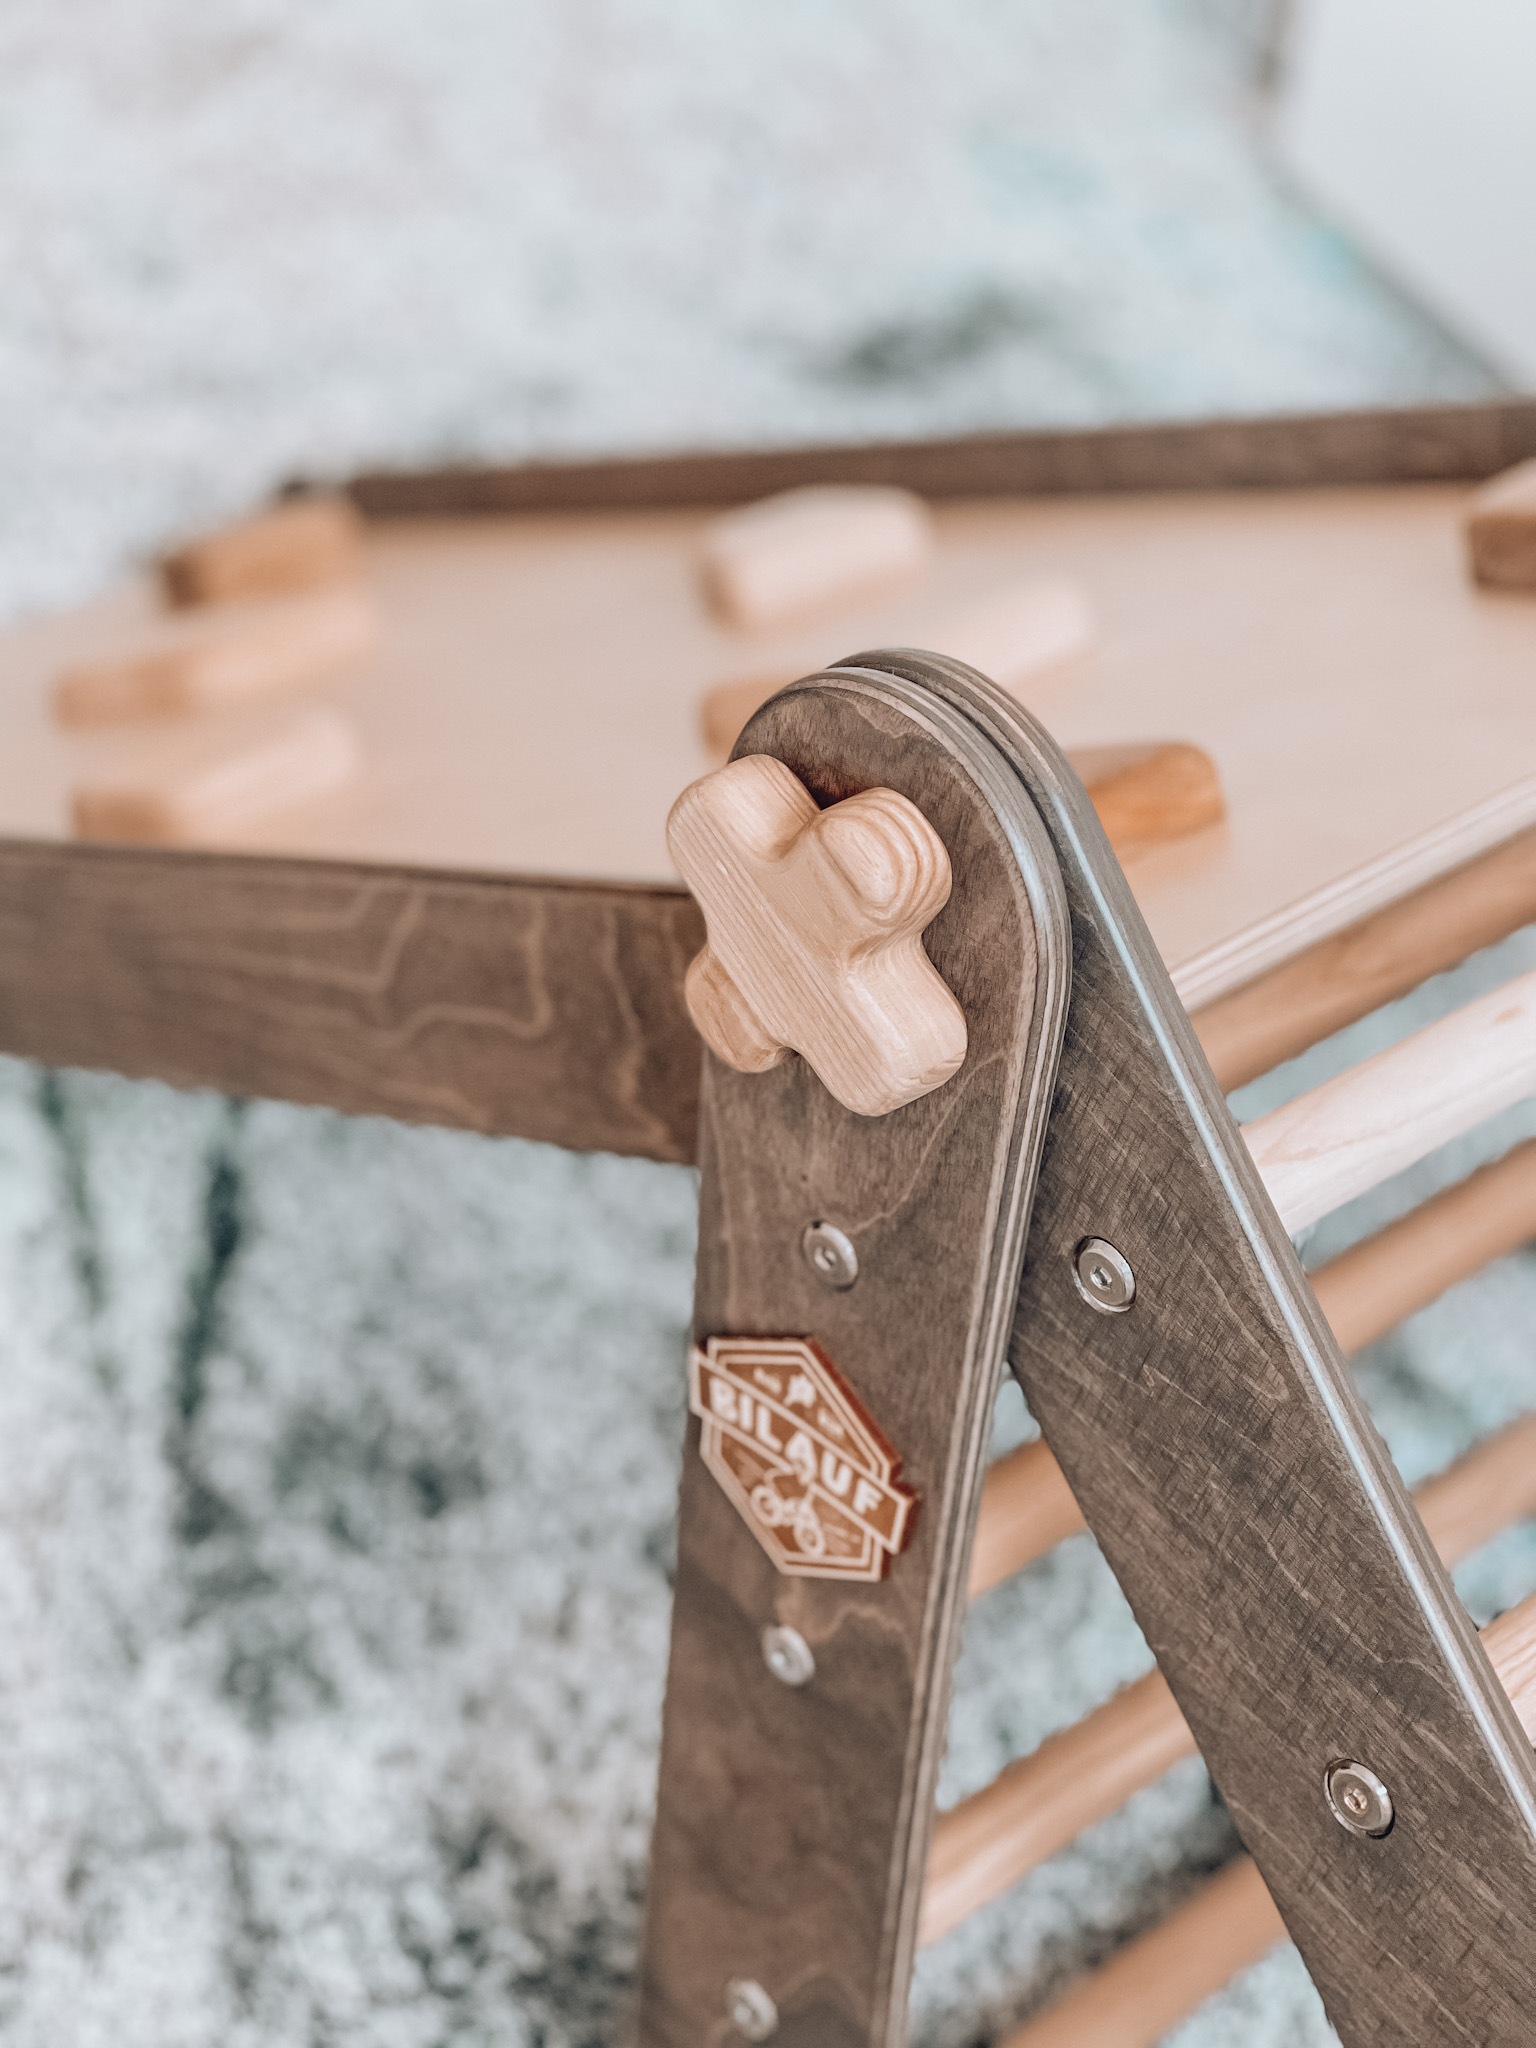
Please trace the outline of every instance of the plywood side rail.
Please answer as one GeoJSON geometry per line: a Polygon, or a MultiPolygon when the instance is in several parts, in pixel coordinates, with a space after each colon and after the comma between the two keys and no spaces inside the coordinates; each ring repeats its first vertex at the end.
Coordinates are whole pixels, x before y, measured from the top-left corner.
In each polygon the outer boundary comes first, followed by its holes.
{"type": "MultiPolygon", "coordinates": [[[[1197,1753],[1195,1743],[1163,1678],[1154,1670],[1002,1772],[989,1786],[938,1817],[930,1857],[920,1939],[933,1942],[1187,1756],[1197,1753]]],[[[1419,1490],[1415,1498],[1429,1535],[1448,1567],[1536,1511],[1536,1418],[1533,1414],[1492,1436],[1419,1490]]],[[[1534,1652],[1528,1683],[1536,1702],[1536,1657],[1534,1652]]]]}
{"type": "MultiPolygon", "coordinates": [[[[1108,1963],[1007,2039],[1003,2048],[1153,2048],[1171,2029],[1286,1937],[1284,1926],[1254,1863],[1241,1855],[1167,1919],[1123,1947],[1108,1963]]],[[[1526,1733],[1536,1742],[1536,1595],[1491,1623],[1481,1637],[1495,1672],[1510,1697],[1526,1733]]]]}
{"type": "Polygon", "coordinates": [[[1229,994],[1195,1010],[1192,1022],[1222,1089],[1235,1089],[1515,931],[1536,918],[1536,832],[1526,832],[1316,945],[1229,994]]]}
{"type": "MultiPolygon", "coordinates": [[[[1311,1282],[1342,1350],[1348,1353],[1364,1347],[1463,1279],[1536,1236],[1536,1141],[1531,1139],[1313,1272],[1311,1282]]],[[[1019,1571],[1087,1525],[1049,1447],[1038,1440],[996,1460],[985,1480],[967,1594],[972,1599],[1019,1571]]]]}
{"type": "Polygon", "coordinates": [[[1536,1090],[1536,973],[1521,976],[1243,1128],[1244,1138],[1287,1231],[1296,1232],[1536,1090]]]}

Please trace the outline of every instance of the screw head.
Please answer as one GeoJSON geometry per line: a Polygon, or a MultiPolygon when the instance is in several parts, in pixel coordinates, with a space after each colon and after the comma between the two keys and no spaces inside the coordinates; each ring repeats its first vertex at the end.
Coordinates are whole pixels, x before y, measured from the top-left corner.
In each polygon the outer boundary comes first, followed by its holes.
{"type": "Polygon", "coordinates": [[[813,1273],[828,1287],[841,1291],[851,1288],[857,1279],[859,1268],[857,1255],[851,1240],[832,1224],[817,1219],[806,1226],[801,1239],[802,1253],[813,1273]]]}
{"type": "Polygon", "coordinates": [[[726,1987],[726,2001],[729,2018],[737,2031],[749,2041],[760,2042],[770,2039],[778,2029],[779,2015],[774,2001],[760,1983],[749,1979],[733,1979],[726,1987]]]}
{"type": "Polygon", "coordinates": [[[815,1675],[815,1660],[809,1645],[799,1631],[784,1625],[771,1625],[763,1628],[760,1640],[765,1663],[773,1676],[786,1686],[799,1687],[808,1683],[815,1675]]]}
{"type": "Polygon", "coordinates": [[[1129,1263],[1117,1248],[1103,1238],[1089,1237],[1078,1245],[1073,1256],[1073,1279],[1080,1296],[1099,1313],[1113,1315],[1124,1313],[1132,1304],[1136,1291],[1135,1275],[1129,1263]]]}
{"type": "Polygon", "coordinates": [[[1394,1824],[1395,1812],[1391,1795],[1382,1780],[1367,1766],[1355,1760],[1337,1760],[1329,1766],[1324,1779],[1325,1796],[1336,1821],[1356,1836],[1378,1838],[1387,1834],[1394,1824]]]}

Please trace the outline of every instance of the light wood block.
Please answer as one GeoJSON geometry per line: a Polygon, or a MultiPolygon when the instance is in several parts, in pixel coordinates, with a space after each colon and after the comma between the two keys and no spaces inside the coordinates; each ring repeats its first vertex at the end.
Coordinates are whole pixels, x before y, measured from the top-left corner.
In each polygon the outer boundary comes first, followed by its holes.
{"type": "Polygon", "coordinates": [[[1244,1138],[1287,1230],[1294,1233],[1536,1090],[1536,975],[1524,975],[1243,1128],[1244,1138]]]}
{"type": "MultiPolygon", "coordinates": [[[[1091,611],[1080,585],[1063,579],[1015,581],[994,587],[959,604],[951,602],[914,620],[894,620],[889,631],[870,639],[867,620],[858,621],[866,645],[893,644],[925,648],[968,663],[1025,702],[1031,686],[1086,653],[1094,639],[1091,611]]],[[[754,668],[751,673],[712,686],[700,701],[700,726],[705,745],[716,757],[726,757],[750,715],[775,692],[810,672],[853,651],[846,632],[834,647],[831,627],[820,661],[807,648],[754,668]]]]}
{"type": "MultiPolygon", "coordinates": [[[[1164,1921],[1130,1943],[1006,2041],[1003,2048],[1152,2048],[1210,1997],[1286,1938],[1286,1930],[1253,1861],[1241,1855],[1164,1921]]],[[[1482,1631],[1482,1644],[1528,1736],[1536,1742],[1536,1599],[1533,1595],[1482,1631]]]]}
{"type": "Polygon", "coordinates": [[[1117,857],[1128,862],[1150,848],[1181,839],[1222,821],[1226,806],[1215,764],[1200,748],[1186,742],[1166,741],[1074,751],[1068,757],[1084,784],[1117,857]]]}
{"type": "Polygon", "coordinates": [[[1473,496],[1467,516],[1466,531],[1472,574],[1479,584],[1494,588],[1536,590],[1536,458],[1515,466],[1481,487],[1473,496]]]}
{"type": "Polygon", "coordinates": [[[253,517],[195,538],[164,557],[159,567],[166,600],[178,607],[294,592],[356,578],[362,570],[362,521],[349,501],[336,497],[315,497],[292,500],[253,517]]]}
{"type": "Polygon", "coordinates": [[[993,1461],[984,1481],[966,1597],[975,1599],[1086,1527],[1085,1520],[1056,1459],[1043,1440],[1036,1439],[993,1461]]]}
{"type": "MultiPolygon", "coordinates": [[[[1005,1769],[990,1785],[938,1817],[933,1838],[920,1939],[936,1940],[1197,1749],[1162,1674],[1154,1670],[1005,1769]]],[[[1528,1416],[1495,1434],[1420,1488],[1414,1496],[1428,1535],[1448,1567],[1452,1567],[1492,1538],[1536,1513],[1536,1416],[1528,1416]]],[[[1529,1669],[1518,1666],[1536,1716],[1536,1654],[1529,1669]]]]}
{"type": "Polygon", "coordinates": [[[715,1054],[740,1071],[759,1072],[798,1050],[837,1100],[859,1115],[883,1115],[940,1086],[964,1061],[967,1029],[958,1004],[923,952],[920,933],[949,899],[951,867],[943,844],[915,806],[889,789],[868,790],[822,811],[788,768],[769,756],[749,756],[695,782],[677,801],[668,823],[669,849],[703,909],[710,941],[688,969],[685,994],[694,1022],[715,1054]]]}
{"type": "Polygon", "coordinates": [[[932,518],[922,500],[906,490],[880,486],[807,486],[770,497],[712,520],[699,538],[698,567],[705,598],[722,619],[739,628],[760,631],[887,583],[914,576],[927,567],[935,547],[932,518]]]}
{"type": "Polygon", "coordinates": [[[57,678],[52,701],[56,720],[67,727],[86,727],[221,710],[338,675],[370,656],[379,638],[373,605],[361,590],[344,589],[333,593],[260,604],[223,607],[194,617],[172,619],[124,653],[70,667],[57,678]]]}
{"type": "Polygon", "coordinates": [[[178,734],[174,745],[148,750],[80,784],[74,793],[73,814],[77,837],[97,840],[160,844],[214,843],[245,822],[309,801],[345,785],[357,771],[360,751],[351,725],[332,709],[314,707],[234,738],[225,733],[178,734]]]}

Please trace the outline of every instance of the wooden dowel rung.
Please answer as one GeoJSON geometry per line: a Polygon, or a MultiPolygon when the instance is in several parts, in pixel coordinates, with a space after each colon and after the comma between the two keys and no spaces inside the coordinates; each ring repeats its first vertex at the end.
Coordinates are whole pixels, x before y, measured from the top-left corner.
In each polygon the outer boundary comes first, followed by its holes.
{"type": "Polygon", "coordinates": [[[1523,975],[1244,1127],[1244,1137],[1284,1225],[1293,1234],[1536,1090],[1536,973],[1523,975]]]}
{"type": "Polygon", "coordinates": [[[987,1472],[983,1489],[967,1591],[973,1600],[1086,1527],[1084,1516],[1053,1453],[1043,1441],[1035,1440],[996,1460],[987,1472]]]}
{"type": "MultiPolygon", "coordinates": [[[[1004,2048],[1150,2048],[1243,1970],[1256,1963],[1285,1937],[1285,1928],[1254,1863],[1241,1855],[1164,1921],[1130,1943],[1004,2043],[1004,2048]]],[[[1536,1598],[1534,1594],[1483,1630],[1482,1641],[1498,1679],[1510,1697],[1526,1734],[1536,1741],[1536,1598]]]]}
{"type": "MultiPolygon", "coordinates": [[[[1154,1670],[1008,1767],[991,1784],[937,1818],[918,1938],[933,1942],[1197,1749],[1162,1675],[1154,1670]]],[[[1415,1498],[1428,1535],[1449,1568],[1508,1527],[1536,1513],[1536,1414],[1498,1431],[1418,1490],[1415,1498]]],[[[1535,1667],[1529,1681],[1536,1702],[1535,1667]]]]}
{"type": "Polygon", "coordinates": [[[1235,1089],[1510,934],[1536,918],[1536,832],[1526,832],[1308,949],[1231,993],[1195,1010],[1192,1021],[1222,1090],[1235,1089]]]}
{"type": "MultiPolygon", "coordinates": [[[[1309,1277],[1342,1350],[1360,1349],[1488,1263],[1536,1237],[1536,1140],[1529,1140],[1316,1270],[1309,1277]]],[[[973,1599],[1024,1568],[1087,1525],[1058,1464],[1044,1442],[1035,1441],[997,1460],[985,1478],[967,1595],[973,1599]]]]}
{"type": "Polygon", "coordinates": [[[1328,1262],[1308,1276],[1341,1349],[1348,1354],[1363,1348],[1464,1279],[1536,1237],[1536,1140],[1528,1140],[1328,1262]]]}

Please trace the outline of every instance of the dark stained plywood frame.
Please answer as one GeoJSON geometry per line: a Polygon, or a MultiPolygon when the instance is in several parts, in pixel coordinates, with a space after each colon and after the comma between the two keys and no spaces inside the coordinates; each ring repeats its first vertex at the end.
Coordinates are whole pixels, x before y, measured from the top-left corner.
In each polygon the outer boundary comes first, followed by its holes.
{"type": "Polygon", "coordinates": [[[699,1044],[682,1003],[683,972],[703,941],[702,919],[687,892],[264,857],[0,841],[0,1050],[41,1061],[401,1119],[691,1163],[696,1151],[699,1044]]]}
{"type": "Polygon", "coordinates": [[[824,1348],[896,1455],[918,1501],[913,1539],[878,1583],[783,1576],[700,1456],[698,1420],[691,1421],[684,1459],[671,1647],[648,1901],[639,2039],[648,2048],[737,2040],[726,2020],[730,1981],[756,1981],[776,2002],[781,2048],[900,2048],[980,1488],[1070,988],[1070,933],[1051,845],[1020,783],[965,720],[940,701],[898,710],[883,679],[836,675],[797,685],[753,717],[737,749],[781,758],[824,806],[865,787],[893,787],[916,804],[942,839],[961,887],[925,932],[925,947],[965,1012],[969,1043],[963,1069],[936,1090],[882,1117],[846,1111],[798,1057],[752,1075],[706,1060],[695,1337],[809,1335],[824,1348]],[[842,1228],[857,1250],[858,1279],[845,1291],[820,1283],[799,1251],[805,1225],[818,1218],[842,1228]],[[805,1687],[785,1687],[766,1670],[759,1633],[771,1624],[794,1626],[812,1647],[817,1672],[805,1687]]]}
{"type": "Polygon", "coordinates": [[[934,691],[976,720],[1028,787],[1053,841],[1072,916],[1073,986],[1009,1359],[1344,2042],[1480,2044],[1536,2038],[1536,1758],[1368,1413],[1080,783],[1047,733],[1013,700],[958,662],[906,654],[858,657],[924,701],[934,691]],[[1384,1840],[1364,1842],[1337,1826],[1322,1795],[1324,1771],[1339,1757],[1367,1758],[1393,1788],[1398,1820],[1384,1840]],[[1075,1286],[1074,1251],[1088,1237],[1107,1237],[1131,1262],[1137,1293],[1124,1315],[1098,1316],[1075,1286]]]}
{"type": "Polygon", "coordinates": [[[988,433],[950,439],[714,452],[364,474],[349,486],[360,509],[373,518],[703,506],[728,503],[817,482],[898,484],[935,498],[1291,487],[1481,479],[1536,453],[1536,400],[1513,399],[1479,404],[1099,428],[988,433]]]}
{"type": "MultiPolygon", "coordinates": [[[[697,911],[681,888],[421,871],[414,868],[0,839],[0,1052],[207,1087],[676,1161],[694,1157],[699,1048],[682,1001],[682,969],[703,938],[697,911]],[[449,991],[493,990],[491,999],[429,1003],[409,1026],[405,991],[426,960],[449,991]],[[340,921],[356,966],[350,983],[338,964],[322,994],[324,938],[340,921]],[[531,1010],[507,961],[519,948],[543,997],[531,1010]]],[[[374,518],[703,504],[827,478],[893,481],[941,495],[1268,487],[1480,477],[1536,451],[1536,402],[972,437],[838,449],[823,447],[362,476],[351,489],[374,518]]]]}

